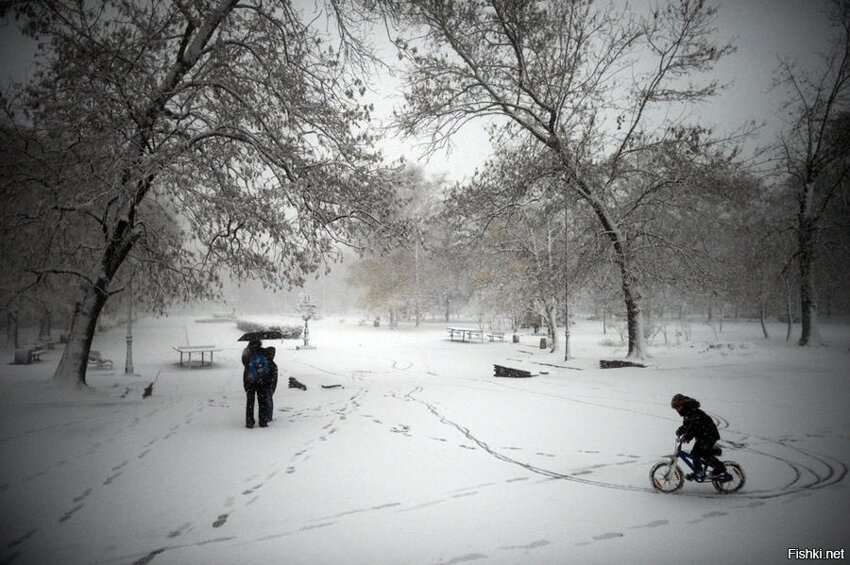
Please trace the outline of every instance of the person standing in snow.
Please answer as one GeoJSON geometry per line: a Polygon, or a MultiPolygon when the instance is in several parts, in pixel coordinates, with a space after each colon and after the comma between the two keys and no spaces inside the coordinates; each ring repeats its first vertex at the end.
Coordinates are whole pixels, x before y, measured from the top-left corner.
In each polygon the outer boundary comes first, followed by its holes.
{"type": "Polygon", "coordinates": [[[270,366],[269,379],[266,385],[266,395],[267,407],[266,412],[268,421],[273,420],[274,413],[273,402],[273,396],[276,390],[278,382],[278,367],[274,360],[276,353],[276,347],[269,346],[264,350],[270,366]]]}
{"type": "Polygon", "coordinates": [[[260,427],[266,427],[270,418],[268,395],[271,368],[265,350],[257,339],[249,342],[247,347],[242,351],[243,375],[243,384],[246,394],[246,427],[253,428],[255,423],[254,414],[255,399],[258,406],[258,417],[260,427]]]}
{"type": "Polygon", "coordinates": [[[695,473],[686,476],[690,481],[694,478],[693,474],[702,474],[701,464],[704,463],[712,468],[712,476],[719,476],[726,472],[725,466],[716,456],[720,451],[714,446],[720,438],[719,432],[713,420],[705,412],[700,409],[700,402],[694,399],[681,394],[676,394],[671,401],[671,407],[676,410],[679,415],[683,417],[683,425],[678,428],[676,434],[681,437],[683,443],[687,443],[693,439],[696,440],[692,449],[694,460],[695,473]]]}

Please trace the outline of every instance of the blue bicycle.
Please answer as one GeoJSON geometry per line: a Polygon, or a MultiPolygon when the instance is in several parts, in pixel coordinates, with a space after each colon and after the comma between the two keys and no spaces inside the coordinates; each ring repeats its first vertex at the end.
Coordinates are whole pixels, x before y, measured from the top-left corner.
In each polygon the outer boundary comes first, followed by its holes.
{"type": "MultiPolygon", "coordinates": [[[[688,479],[700,483],[711,482],[717,491],[724,494],[735,493],[745,485],[745,476],[743,470],[739,464],[733,461],[722,461],[727,471],[717,477],[704,471],[697,473],[694,456],[690,453],[683,450],[681,437],[677,437],[673,455],[654,464],[650,471],[651,486],[664,493],[671,493],[680,489],[684,485],[685,476],[676,461],[680,460],[692,471],[688,475],[688,479]]],[[[705,465],[701,464],[699,468],[705,470],[705,465]]],[[[715,454],[720,455],[721,451],[715,454]]]]}

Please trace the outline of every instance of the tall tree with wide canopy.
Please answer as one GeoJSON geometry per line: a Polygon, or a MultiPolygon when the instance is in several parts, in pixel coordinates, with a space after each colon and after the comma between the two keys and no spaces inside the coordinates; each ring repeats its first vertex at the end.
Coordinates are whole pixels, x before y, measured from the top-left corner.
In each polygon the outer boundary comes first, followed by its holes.
{"type": "Polygon", "coordinates": [[[582,0],[555,2],[492,0],[472,2],[447,2],[436,0],[413,0],[399,4],[398,15],[415,31],[424,30],[424,37],[414,43],[398,42],[409,63],[406,91],[407,109],[399,114],[399,125],[408,132],[432,131],[434,143],[442,143],[468,121],[485,117],[505,118],[513,126],[496,131],[496,135],[526,135],[552,153],[558,165],[562,182],[591,208],[607,237],[617,260],[628,323],[628,357],[642,357],[641,297],[634,271],[629,227],[623,216],[644,198],[678,179],[635,186],[631,183],[633,157],[662,143],[675,144],[680,151],[699,151],[707,133],[703,128],[689,126],[680,108],[713,94],[718,86],[711,80],[699,86],[690,80],[692,74],[710,70],[718,59],[731,51],[731,46],[714,44],[712,30],[715,11],[700,0],[668,2],[640,18],[618,8],[582,0]]]}
{"type": "Polygon", "coordinates": [[[58,265],[39,263],[26,275],[37,280],[57,274],[74,276],[81,286],[69,338],[54,379],[84,385],[88,356],[98,316],[110,295],[118,292],[116,274],[135,252],[139,262],[156,261],[156,273],[171,273],[170,283],[190,296],[215,291],[221,265],[237,276],[255,276],[270,285],[298,284],[332,252],[335,243],[357,237],[366,226],[378,222],[386,209],[390,192],[383,189],[366,124],[372,108],[361,100],[369,52],[350,34],[361,11],[336,2],[315,6],[320,13],[301,13],[290,1],[218,0],[143,2],[110,0],[94,3],[48,0],[3,2],[1,17],[14,13],[23,30],[43,46],[35,81],[19,96],[3,96],[8,127],[26,130],[33,141],[18,147],[46,163],[42,175],[30,169],[24,179],[4,176],[4,197],[26,185],[32,207],[18,218],[34,233],[50,233],[69,221],[88,223],[89,231],[76,250],[79,260],[58,265]],[[158,230],[155,219],[172,218],[178,231],[158,230]],[[142,252],[143,246],[155,251],[154,256],[142,252]]]}

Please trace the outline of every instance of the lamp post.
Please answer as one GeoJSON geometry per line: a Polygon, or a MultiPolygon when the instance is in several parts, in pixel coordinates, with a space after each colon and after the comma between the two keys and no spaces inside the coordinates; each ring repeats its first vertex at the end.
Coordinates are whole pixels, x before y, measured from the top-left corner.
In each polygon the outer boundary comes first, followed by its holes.
{"type": "Polygon", "coordinates": [[[133,277],[132,275],[128,283],[128,298],[127,321],[127,326],[126,343],[127,347],[126,352],[125,369],[124,374],[128,376],[139,376],[134,372],[132,347],[133,337],[132,330],[133,308],[133,277]]]}
{"type": "Polygon", "coordinates": [[[309,320],[314,317],[316,310],[316,306],[312,301],[308,292],[305,292],[298,306],[298,309],[304,322],[304,328],[303,337],[304,345],[299,349],[311,349],[312,347],[309,343],[309,320]]]}

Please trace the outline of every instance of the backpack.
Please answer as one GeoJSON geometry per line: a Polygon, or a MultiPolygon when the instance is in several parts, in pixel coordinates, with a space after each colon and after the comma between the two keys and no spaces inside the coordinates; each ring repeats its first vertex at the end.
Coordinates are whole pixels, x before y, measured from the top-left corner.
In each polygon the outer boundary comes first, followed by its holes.
{"type": "Polygon", "coordinates": [[[250,355],[247,366],[249,378],[256,382],[261,382],[270,376],[271,371],[268,359],[262,351],[256,351],[250,355]]]}

